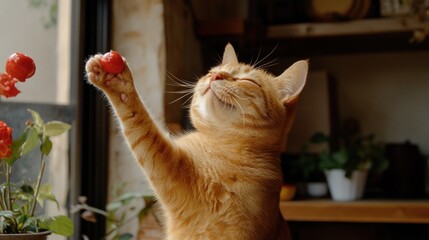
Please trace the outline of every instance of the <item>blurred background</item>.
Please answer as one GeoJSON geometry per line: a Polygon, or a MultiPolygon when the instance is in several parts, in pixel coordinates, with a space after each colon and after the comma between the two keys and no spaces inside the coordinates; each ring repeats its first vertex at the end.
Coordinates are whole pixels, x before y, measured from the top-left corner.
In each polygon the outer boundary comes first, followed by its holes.
{"type": "MultiPolygon", "coordinates": [[[[31,108],[44,112],[46,118],[55,118],[72,123],[73,128],[68,137],[59,140],[49,165],[49,179],[54,181],[54,191],[60,202],[60,211],[67,212],[78,202],[78,196],[87,196],[89,204],[104,209],[105,205],[123,193],[136,192],[153,195],[144,176],[133,160],[105,101],[97,91],[85,83],[84,65],[89,56],[114,49],[127,58],[135,77],[138,90],[155,118],[166,123],[173,132],[192,128],[187,112],[188,97],[178,93],[184,88],[176,85],[178,81],[194,82],[220,61],[226,43],[232,43],[241,62],[256,64],[275,74],[280,74],[296,60],[310,59],[310,71],[307,85],[300,99],[296,121],[288,139],[288,145],[282,157],[286,185],[294,185],[294,192],[289,201],[281,201],[282,213],[290,223],[294,239],[427,239],[429,218],[428,188],[429,120],[429,42],[426,36],[429,32],[429,2],[424,0],[180,0],[158,1],[136,0],[1,0],[0,5],[0,58],[5,60],[12,52],[22,52],[33,57],[37,66],[37,74],[21,88],[22,94],[12,100],[0,99],[0,119],[25,119],[29,116],[21,116],[21,109],[31,108]],[[339,202],[332,199],[329,191],[315,197],[308,193],[307,184],[314,181],[326,183],[324,172],[328,167],[319,164],[321,154],[338,150],[350,135],[373,136],[388,162],[388,167],[377,173],[370,172],[361,197],[355,201],[339,202]],[[311,139],[317,132],[329,137],[329,144],[313,146],[311,139]],[[316,178],[308,176],[315,172],[316,178]]],[[[133,234],[131,239],[159,239],[160,229],[155,217],[150,219],[134,217],[119,231],[133,234]]],[[[112,225],[107,225],[104,218],[97,216],[98,223],[86,223],[75,214],[76,229],[75,240],[85,235],[92,239],[100,239],[112,225]]],[[[135,198],[121,210],[131,216],[145,206],[145,201],[135,198]]],[[[31,165],[24,162],[20,168],[23,175],[33,178],[31,165]]],[[[58,211],[54,205],[46,209],[53,213],[58,211]]]]}

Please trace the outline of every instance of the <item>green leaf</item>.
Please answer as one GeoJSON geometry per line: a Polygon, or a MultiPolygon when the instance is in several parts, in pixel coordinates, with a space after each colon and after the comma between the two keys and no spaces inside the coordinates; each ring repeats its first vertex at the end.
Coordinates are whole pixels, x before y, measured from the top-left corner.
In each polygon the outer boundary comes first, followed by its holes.
{"type": "Polygon", "coordinates": [[[57,208],[59,208],[59,204],[55,196],[52,192],[52,186],[49,184],[44,184],[40,186],[39,190],[39,194],[37,199],[38,203],[42,206],[44,205],[43,202],[45,200],[51,201],[57,204],[57,208]]]}
{"type": "Polygon", "coordinates": [[[40,127],[43,126],[44,122],[39,113],[33,110],[29,109],[28,110],[31,114],[33,119],[33,123],[38,126],[40,127]]]}
{"type": "Polygon", "coordinates": [[[28,216],[24,214],[22,214],[23,215],[19,215],[17,218],[16,216],[16,220],[18,227],[18,229],[21,230],[25,228],[24,225],[28,218],[28,216]]]}
{"type": "Polygon", "coordinates": [[[8,210],[2,210],[4,211],[0,211],[0,217],[12,218],[13,216],[13,212],[8,210]]]}
{"type": "Polygon", "coordinates": [[[133,199],[138,198],[140,198],[144,196],[145,195],[141,193],[131,192],[127,192],[119,197],[116,201],[109,203],[106,207],[107,210],[110,211],[117,209],[130,203],[133,199]]]}
{"type": "Polygon", "coordinates": [[[5,159],[6,161],[10,166],[14,164],[14,162],[20,158],[21,156],[21,149],[26,140],[27,136],[27,131],[24,131],[20,136],[18,139],[14,140],[11,147],[12,155],[8,158],[5,159]]]}
{"type": "Polygon", "coordinates": [[[120,201],[114,201],[116,202],[112,202],[107,205],[106,208],[107,211],[112,211],[118,209],[123,206],[122,202],[120,201]]]}
{"type": "Polygon", "coordinates": [[[59,215],[61,216],[52,217],[44,221],[44,224],[48,230],[52,231],[53,233],[58,234],[64,236],[72,236],[74,232],[74,225],[72,221],[69,217],[63,215],[59,215]]]}
{"type": "Polygon", "coordinates": [[[45,135],[49,137],[61,135],[62,134],[71,128],[71,125],[65,123],[60,121],[52,121],[45,124],[45,135]]]}
{"type": "Polygon", "coordinates": [[[37,225],[37,219],[33,217],[28,217],[22,226],[23,229],[31,228],[35,228],[37,225]]]}
{"type": "Polygon", "coordinates": [[[40,151],[45,155],[49,155],[49,154],[52,149],[52,141],[48,138],[50,137],[45,137],[45,139],[43,143],[40,147],[40,151]]]}
{"type": "Polygon", "coordinates": [[[347,163],[348,159],[348,154],[347,150],[343,148],[344,149],[339,150],[339,151],[332,154],[332,160],[337,164],[342,167],[343,166],[347,163]]]}
{"type": "Polygon", "coordinates": [[[32,127],[27,129],[27,136],[25,141],[22,146],[21,151],[21,156],[24,155],[28,154],[30,152],[38,145],[39,141],[39,137],[38,133],[35,128],[32,127]]]}
{"type": "Polygon", "coordinates": [[[319,165],[320,169],[325,170],[333,169],[335,168],[339,168],[338,164],[332,160],[331,156],[328,152],[324,152],[320,154],[320,160],[319,165]]]}
{"type": "Polygon", "coordinates": [[[22,191],[22,192],[30,194],[34,194],[34,190],[33,187],[27,184],[22,185],[20,188],[22,191]]]}
{"type": "Polygon", "coordinates": [[[34,193],[26,193],[21,191],[16,193],[15,194],[15,198],[18,200],[23,201],[23,203],[19,203],[22,208],[25,204],[24,203],[25,202],[29,204],[30,204],[30,203],[34,198],[34,193]]]}

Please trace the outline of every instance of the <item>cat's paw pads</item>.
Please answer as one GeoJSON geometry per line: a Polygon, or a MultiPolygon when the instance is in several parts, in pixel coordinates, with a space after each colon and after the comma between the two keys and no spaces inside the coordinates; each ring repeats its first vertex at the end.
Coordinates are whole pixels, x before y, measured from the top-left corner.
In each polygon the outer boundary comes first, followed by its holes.
{"type": "Polygon", "coordinates": [[[110,74],[105,75],[105,79],[104,80],[106,85],[110,87],[119,84],[123,86],[127,83],[124,81],[121,73],[117,74],[112,74],[108,73],[110,74]]]}
{"type": "Polygon", "coordinates": [[[96,55],[92,57],[87,61],[85,68],[87,75],[88,80],[93,84],[95,85],[99,85],[102,81],[104,78],[106,74],[104,70],[103,70],[99,61],[99,60],[101,57],[101,55],[96,55]]]}
{"type": "Polygon", "coordinates": [[[85,67],[86,69],[88,81],[92,84],[105,91],[124,92],[129,92],[133,90],[132,78],[129,70],[128,69],[127,65],[125,65],[125,69],[120,73],[114,74],[106,72],[103,68],[100,62],[102,55],[98,54],[88,60],[85,67]]]}
{"type": "Polygon", "coordinates": [[[128,95],[124,93],[121,93],[120,96],[120,98],[122,102],[126,102],[128,99],[128,95]]]}

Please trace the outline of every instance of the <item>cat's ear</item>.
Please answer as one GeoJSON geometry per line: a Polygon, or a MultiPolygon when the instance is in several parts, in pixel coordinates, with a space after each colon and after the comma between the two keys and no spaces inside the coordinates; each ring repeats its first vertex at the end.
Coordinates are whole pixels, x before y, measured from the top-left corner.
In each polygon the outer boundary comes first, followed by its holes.
{"type": "Polygon", "coordinates": [[[234,49],[230,43],[228,43],[225,48],[223,56],[222,62],[223,66],[225,64],[238,64],[238,60],[234,49]]]}
{"type": "Polygon", "coordinates": [[[289,103],[296,102],[296,100],[305,85],[308,71],[308,60],[301,60],[296,62],[291,66],[287,69],[280,75],[274,79],[277,87],[276,91],[279,98],[285,106],[289,104],[289,103]]]}

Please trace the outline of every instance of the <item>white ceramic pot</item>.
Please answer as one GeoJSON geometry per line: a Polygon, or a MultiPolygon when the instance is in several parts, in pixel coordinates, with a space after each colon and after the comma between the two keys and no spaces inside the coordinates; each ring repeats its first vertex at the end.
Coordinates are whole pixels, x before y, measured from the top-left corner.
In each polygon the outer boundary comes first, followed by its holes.
{"type": "Polygon", "coordinates": [[[356,200],[362,198],[366,182],[368,170],[356,170],[352,172],[350,178],[345,177],[345,171],[341,169],[333,169],[331,170],[326,170],[325,173],[331,195],[332,199],[336,201],[349,201],[356,200]]]}
{"type": "Polygon", "coordinates": [[[307,192],[310,197],[316,197],[314,198],[326,196],[328,192],[328,188],[326,183],[324,182],[308,182],[307,185],[307,192]]]}

